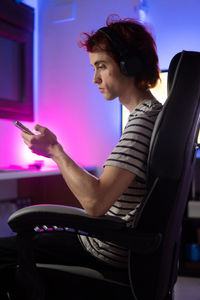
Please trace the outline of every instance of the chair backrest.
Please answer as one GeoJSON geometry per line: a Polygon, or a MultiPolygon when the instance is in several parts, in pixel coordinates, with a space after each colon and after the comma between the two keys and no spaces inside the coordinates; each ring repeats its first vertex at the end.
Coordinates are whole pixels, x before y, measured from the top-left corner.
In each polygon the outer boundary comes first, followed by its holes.
{"type": "Polygon", "coordinates": [[[138,231],[145,232],[159,232],[162,236],[162,242],[160,247],[155,253],[147,255],[134,254],[130,253],[130,270],[133,288],[136,294],[141,295],[138,299],[159,300],[172,298],[166,298],[173,288],[177,275],[177,267],[181,233],[181,227],[186,205],[195,164],[197,145],[197,138],[199,129],[200,99],[200,53],[194,52],[184,51],[175,55],[170,64],[168,74],[168,97],[156,121],[152,136],[148,161],[148,193],[142,205],[138,211],[137,218],[134,225],[138,231]]]}

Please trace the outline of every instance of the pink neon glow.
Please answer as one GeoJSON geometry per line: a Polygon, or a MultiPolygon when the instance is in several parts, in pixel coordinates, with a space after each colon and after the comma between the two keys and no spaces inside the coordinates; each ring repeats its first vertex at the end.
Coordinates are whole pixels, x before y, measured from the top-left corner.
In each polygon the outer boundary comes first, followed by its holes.
{"type": "MultiPolygon", "coordinates": [[[[32,129],[36,123],[40,124],[49,128],[56,134],[65,151],[81,166],[101,166],[118,141],[120,132],[120,107],[117,101],[111,103],[106,102],[98,91],[97,87],[92,84],[92,74],[89,62],[88,54],[78,47],[76,42],[81,29],[87,30],[88,18],[86,24],[82,19],[75,22],[70,22],[59,24],[54,24],[47,16],[51,15],[53,7],[48,5],[48,1],[38,1],[38,28],[41,28],[37,37],[38,47],[38,59],[34,68],[35,72],[34,81],[38,89],[35,93],[35,123],[25,122],[24,125],[32,129]]],[[[13,126],[11,120],[0,120],[1,139],[0,156],[0,168],[8,167],[11,165],[17,165],[25,167],[31,164],[36,160],[44,160],[46,166],[55,165],[51,159],[40,157],[32,153],[23,142],[18,129],[13,126]]],[[[91,23],[91,29],[96,28],[97,22],[96,17],[91,23]]],[[[99,18],[99,22],[105,21],[105,17],[99,18]]]]}

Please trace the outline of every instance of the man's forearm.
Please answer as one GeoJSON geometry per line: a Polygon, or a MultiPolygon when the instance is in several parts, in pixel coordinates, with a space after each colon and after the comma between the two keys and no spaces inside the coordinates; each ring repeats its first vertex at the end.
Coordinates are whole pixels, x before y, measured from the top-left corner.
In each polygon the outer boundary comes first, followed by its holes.
{"type": "Polygon", "coordinates": [[[99,192],[98,194],[99,186],[99,179],[94,176],[79,166],[67,155],[59,144],[55,144],[57,145],[52,146],[51,153],[52,158],[58,166],[63,176],[65,181],[70,189],[79,201],[84,209],[86,210],[88,214],[95,215],[95,208],[97,205],[98,198],[99,192]]]}

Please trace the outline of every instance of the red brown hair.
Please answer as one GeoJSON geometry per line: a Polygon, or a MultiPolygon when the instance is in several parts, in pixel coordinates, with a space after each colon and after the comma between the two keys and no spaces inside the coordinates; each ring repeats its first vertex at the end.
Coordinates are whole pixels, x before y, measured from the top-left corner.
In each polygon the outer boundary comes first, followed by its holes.
{"type": "MultiPolygon", "coordinates": [[[[142,71],[135,75],[135,82],[138,88],[142,88],[147,89],[153,88],[156,84],[159,78],[158,56],[157,55],[155,42],[151,34],[144,25],[135,20],[131,18],[119,19],[118,15],[111,15],[107,18],[106,25],[109,27],[125,40],[126,44],[129,48],[129,50],[133,49],[134,53],[138,53],[144,67],[143,67],[142,71]]],[[[119,60],[119,56],[118,53],[111,44],[111,43],[104,33],[98,30],[90,34],[86,33],[82,33],[79,43],[80,47],[82,47],[88,52],[93,52],[99,50],[106,51],[109,55],[113,57],[118,64],[119,60]]]]}

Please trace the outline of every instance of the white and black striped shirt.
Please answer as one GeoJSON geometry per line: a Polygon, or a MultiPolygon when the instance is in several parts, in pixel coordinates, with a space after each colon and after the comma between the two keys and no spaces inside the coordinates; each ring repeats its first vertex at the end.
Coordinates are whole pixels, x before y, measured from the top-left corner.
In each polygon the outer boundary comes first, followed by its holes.
{"type": "MultiPolygon", "coordinates": [[[[111,207],[106,215],[117,216],[125,220],[128,227],[132,224],[136,211],[142,200],[145,195],[146,189],[146,171],[149,146],[153,128],[156,118],[162,107],[160,103],[154,99],[150,100],[145,100],[136,107],[130,115],[126,126],[119,142],[108,158],[104,166],[113,166],[125,169],[136,175],[135,179],[119,198],[111,207]]],[[[128,250],[108,242],[103,242],[98,239],[84,236],[80,236],[82,243],[91,254],[109,264],[122,268],[127,266],[128,250]]]]}

